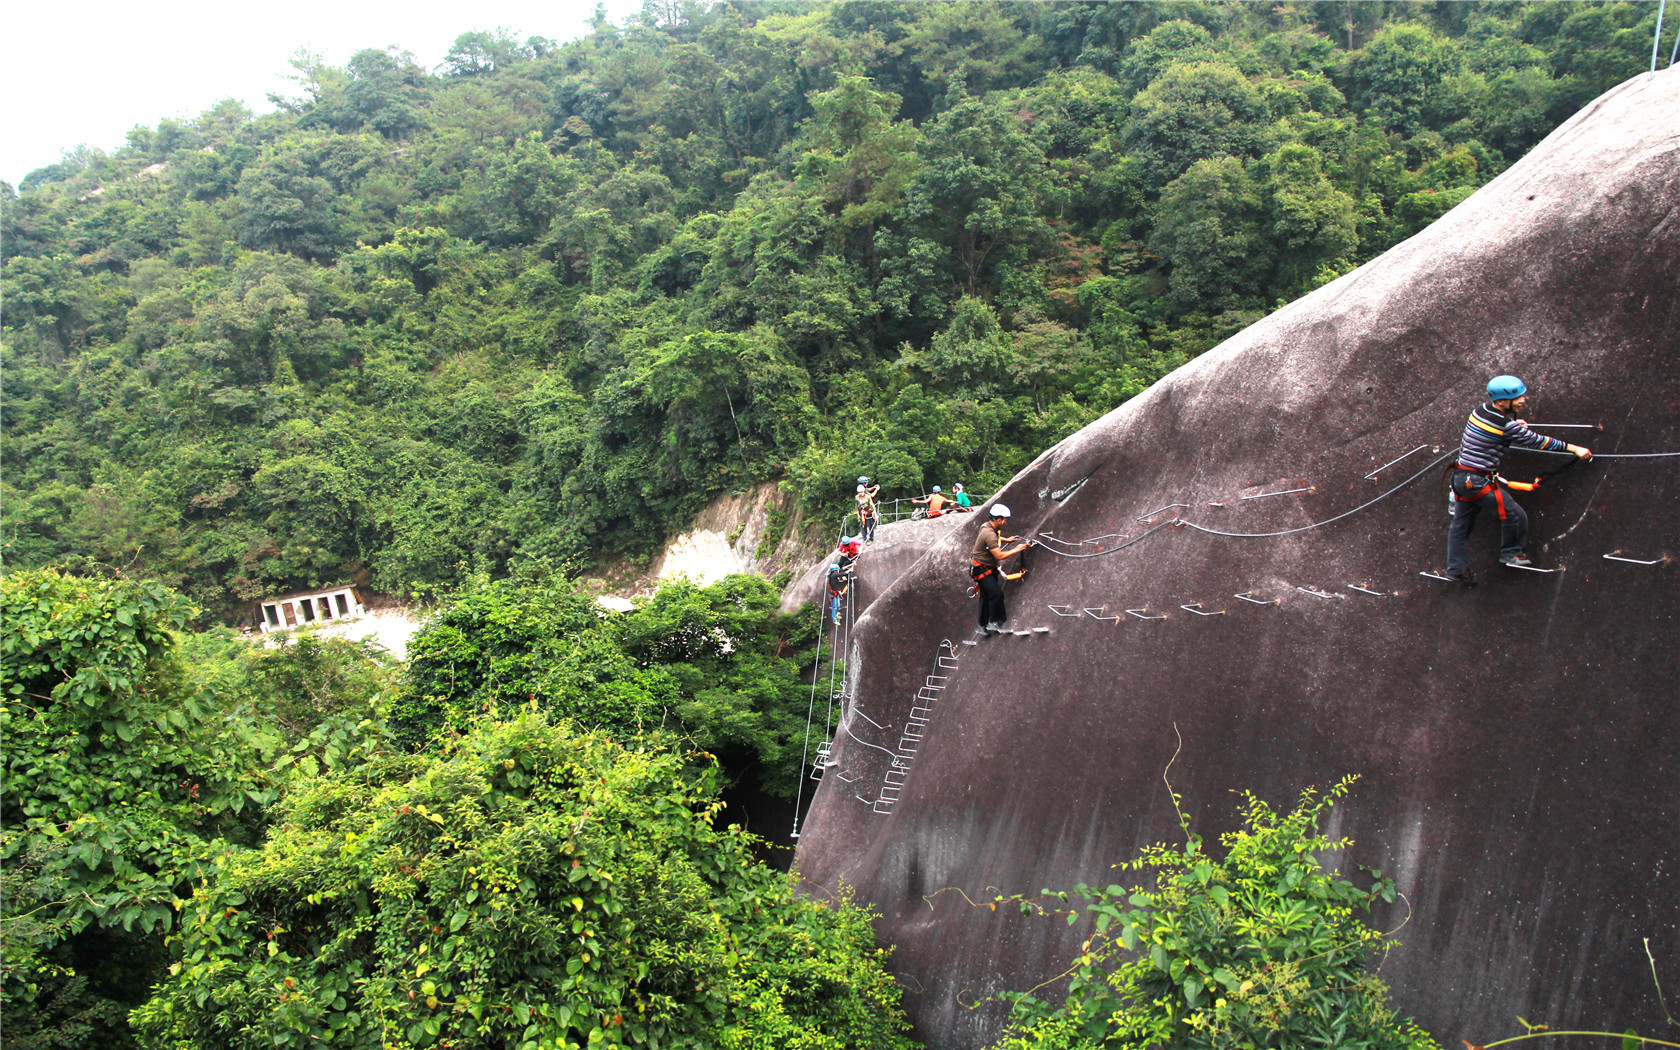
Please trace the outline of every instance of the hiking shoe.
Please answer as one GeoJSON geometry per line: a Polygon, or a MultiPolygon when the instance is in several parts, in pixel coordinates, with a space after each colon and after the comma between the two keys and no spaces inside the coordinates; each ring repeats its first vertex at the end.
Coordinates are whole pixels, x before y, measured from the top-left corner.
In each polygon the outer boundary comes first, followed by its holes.
{"type": "Polygon", "coordinates": [[[1002,633],[1006,633],[1006,628],[1000,623],[990,623],[986,625],[985,630],[989,632],[1002,633]]]}
{"type": "Polygon", "coordinates": [[[1477,581],[1475,574],[1469,571],[1459,573],[1455,573],[1447,572],[1443,574],[1447,579],[1465,586],[1472,586],[1476,585],[1477,581]]]}
{"type": "Polygon", "coordinates": [[[1500,555],[1499,562],[1503,565],[1521,568],[1532,568],[1536,566],[1533,560],[1523,553],[1519,553],[1514,555],[1500,555]]]}

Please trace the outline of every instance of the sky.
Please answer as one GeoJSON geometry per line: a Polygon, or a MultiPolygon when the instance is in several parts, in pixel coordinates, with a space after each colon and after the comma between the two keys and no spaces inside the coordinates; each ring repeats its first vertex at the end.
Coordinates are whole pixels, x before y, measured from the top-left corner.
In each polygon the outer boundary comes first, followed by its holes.
{"type": "MultiPolygon", "coordinates": [[[[423,66],[434,68],[460,33],[506,27],[522,39],[534,35],[564,41],[583,35],[596,0],[486,0],[464,5],[371,3],[366,0],[285,0],[274,4],[200,0],[166,0],[153,4],[108,0],[11,0],[4,22],[10,43],[0,65],[0,177],[14,187],[29,171],[56,162],[64,151],[83,143],[108,152],[122,145],[130,128],[170,117],[194,118],[223,98],[236,97],[255,113],[272,112],[267,94],[298,95],[288,60],[302,47],[323,55],[330,64],[342,67],[357,50],[395,45],[412,52],[423,66]]],[[[641,9],[640,0],[605,0],[609,18],[618,23],[641,9]]]]}

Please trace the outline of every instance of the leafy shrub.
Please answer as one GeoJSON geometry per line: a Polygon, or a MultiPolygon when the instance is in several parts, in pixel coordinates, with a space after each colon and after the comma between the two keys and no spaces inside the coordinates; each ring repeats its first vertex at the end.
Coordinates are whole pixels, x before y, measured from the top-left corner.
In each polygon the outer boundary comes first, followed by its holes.
{"type": "Polygon", "coordinates": [[[731,775],[756,765],[768,790],[785,794],[799,760],[795,738],[803,729],[809,686],[799,670],[818,642],[812,621],[778,613],[779,593],[763,579],[739,574],[702,588],[685,580],[669,582],[629,613],[609,612],[559,576],[475,582],[423,626],[410,641],[407,679],[394,706],[395,731],[411,748],[461,732],[484,710],[507,712],[532,701],[582,725],[630,734],[659,727],[687,736],[698,748],[723,754],[731,775]]]}
{"type": "Polygon", "coordinates": [[[385,757],[322,779],[279,804],[279,822],[263,850],[228,857],[187,909],[171,975],[134,1017],[148,1046],[265,1048],[282,1045],[512,1047],[801,1047],[810,1050],[907,1047],[897,989],[873,946],[866,914],[843,900],[829,906],[795,895],[794,882],[753,861],[749,837],[737,828],[715,829],[715,776],[686,780],[681,757],[636,741],[625,747],[526,710],[510,721],[485,720],[440,756],[385,757]]]}
{"type": "Polygon", "coordinates": [[[276,788],[266,771],[260,737],[247,722],[221,718],[184,672],[172,634],[192,611],[178,595],[155,583],[86,580],[43,569],[0,577],[0,692],[6,793],[0,801],[0,858],[6,866],[3,1020],[11,1043],[21,1031],[72,1038],[122,1015],[111,1003],[142,996],[159,946],[154,933],[170,929],[179,892],[232,842],[250,841],[276,788]]]}
{"type": "MultiPolygon", "coordinates": [[[[1342,1050],[1432,1050],[1436,1044],[1410,1020],[1400,1018],[1388,1004],[1386,987],[1367,967],[1368,960],[1393,942],[1357,917],[1378,901],[1394,900],[1393,881],[1374,871],[1372,884],[1364,890],[1320,860],[1351,845],[1350,840],[1328,840],[1319,831],[1320,818],[1352,787],[1350,776],[1321,798],[1308,788],[1293,812],[1280,817],[1262,800],[1245,792],[1245,828],[1220,837],[1228,852],[1222,861],[1208,855],[1180,809],[1185,846],[1155,845],[1121,868],[1154,874],[1154,889],[1077,886],[1072,894],[1086,899],[1096,927],[1068,974],[1067,1001],[1057,1008],[1029,993],[1008,996],[1014,1003],[1010,1031],[999,1050],[1117,1048],[1333,1047],[1342,1050]]],[[[1036,903],[1015,899],[1025,913],[1035,911],[1036,903]]]]}

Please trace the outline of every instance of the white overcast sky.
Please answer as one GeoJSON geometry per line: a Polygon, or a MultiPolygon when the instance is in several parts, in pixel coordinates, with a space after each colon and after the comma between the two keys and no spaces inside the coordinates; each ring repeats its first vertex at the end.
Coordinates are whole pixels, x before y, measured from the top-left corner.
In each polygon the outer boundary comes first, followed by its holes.
{"type": "MultiPolygon", "coordinates": [[[[236,97],[257,113],[269,112],[268,93],[297,94],[288,61],[301,46],[324,55],[331,64],[343,66],[357,50],[395,45],[413,52],[422,65],[434,68],[460,33],[508,27],[522,39],[536,34],[564,42],[583,34],[596,0],[484,0],[469,4],[373,3],[362,0],[283,0],[271,3],[242,3],[225,0],[166,0],[150,4],[129,0],[11,0],[3,23],[9,44],[0,60],[0,178],[14,186],[27,172],[58,161],[62,151],[84,143],[109,152],[118,147],[135,124],[153,126],[164,117],[195,117],[221,99],[236,97]]],[[[640,0],[605,0],[610,20],[619,23],[642,8],[640,0]]]]}

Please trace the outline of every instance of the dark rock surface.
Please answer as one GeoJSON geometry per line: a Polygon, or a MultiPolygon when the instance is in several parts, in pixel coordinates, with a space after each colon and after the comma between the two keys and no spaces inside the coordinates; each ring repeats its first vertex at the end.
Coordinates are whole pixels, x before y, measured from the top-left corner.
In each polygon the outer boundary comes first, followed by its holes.
{"type": "MultiPolygon", "coordinates": [[[[1172,778],[1208,839],[1234,823],[1233,789],[1249,788],[1279,807],[1352,771],[1363,778],[1329,831],[1357,840],[1350,861],[1393,873],[1412,910],[1382,973],[1398,1002],[1448,1045],[1514,1034],[1517,1015],[1553,1026],[1656,1030],[1663,1024],[1641,940],[1648,938],[1671,1003],[1680,988],[1680,492],[1680,458],[1606,458],[1575,468],[1524,499],[1533,524],[1529,551],[1562,571],[1547,576],[1495,567],[1496,522],[1472,535],[1472,591],[1418,576],[1444,563],[1446,497],[1438,466],[1372,506],[1322,527],[1271,538],[1229,538],[1169,525],[1120,550],[1172,503],[1188,521],[1229,532],[1264,533],[1320,523],[1388,491],[1452,448],[1489,375],[1513,371],[1534,389],[1533,422],[1602,424],[1603,432],[1553,431],[1603,453],[1680,452],[1680,69],[1626,82],[1559,128],[1529,156],[1419,236],[1233,338],[1041,457],[999,495],[1018,512],[1013,530],[1098,543],[1034,553],[1034,574],[1008,593],[1013,626],[1049,626],[1049,634],[985,639],[972,646],[966,551],[979,522],[968,518],[865,610],[856,627],[853,695],[889,732],[852,718],[806,822],[796,862],[813,893],[849,886],[881,912],[879,939],[895,946],[918,1036],[937,1048],[986,1046],[1003,1016],[996,1003],[964,1008],[1001,990],[1026,988],[1063,969],[1088,929],[968,905],[951,887],[974,897],[1121,880],[1107,866],[1175,833],[1162,771],[1183,736],[1172,778]],[[958,652],[897,802],[875,807],[890,768],[890,751],[945,640],[958,652]],[[1048,605],[1104,609],[1119,620],[1055,616],[1048,605]],[[1603,559],[1613,552],[1666,562],[1648,567],[1603,559]],[[1241,496],[1311,486],[1311,491],[1248,501],[1241,496]],[[1420,445],[1431,446],[1367,479],[1365,475],[1420,445]]],[[[1558,465],[1556,459],[1514,451],[1505,473],[1516,478],[1558,465]]],[[[1399,905],[1374,921],[1391,929],[1408,917],[1399,905]]]]}
{"type": "MultiPolygon", "coordinates": [[[[947,514],[935,519],[909,519],[881,524],[877,529],[875,541],[865,546],[857,562],[856,581],[852,597],[855,608],[861,610],[878,598],[907,571],[917,564],[926,553],[947,539],[950,533],[974,515],[947,514]]],[[[783,592],[782,612],[793,612],[806,601],[820,603],[826,593],[826,570],[834,556],[832,549],[827,558],[811,566],[783,592]]]]}

